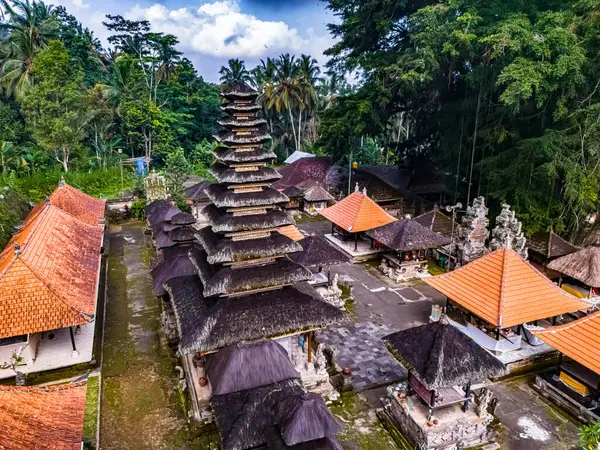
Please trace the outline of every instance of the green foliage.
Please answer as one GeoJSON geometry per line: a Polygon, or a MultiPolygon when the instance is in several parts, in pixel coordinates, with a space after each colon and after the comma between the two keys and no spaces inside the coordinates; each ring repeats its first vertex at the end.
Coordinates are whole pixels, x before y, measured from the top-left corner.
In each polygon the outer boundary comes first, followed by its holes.
{"type": "Polygon", "coordinates": [[[167,155],[164,171],[168,189],[171,195],[180,209],[188,209],[182,186],[185,181],[191,172],[191,167],[185,156],[183,149],[179,148],[167,155]]]}
{"type": "Polygon", "coordinates": [[[600,445],[600,422],[595,423],[597,424],[591,425],[584,425],[580,427],[579,435],[580,437],[580,444],[583,450],[597,450],[600,445]]]}
{"type": "Polygon", "coordinates": [[[62,166],[66,173],[69,168],[69,163],[74,153],[80,150],[81,142],[85,135],[85,127],[89,119],[89,111],[83,86],[83,73],[79,67],[74,64],[64,46],[60,41],[54,40],[49,43],[47,48],[39,52],[30,72],[36,79],[36,83],[25,92],[22,101],[22,109],[27,120],[29,129],[39,145],[56,159],[62,166]]]}
{"type": "Polygon", "coordinates": [[[139,220],[144,220],[145,218],[145,212],[146,200],[144,199],[138,199],[133,202],[131,206],[131,216],[139,220]]]}

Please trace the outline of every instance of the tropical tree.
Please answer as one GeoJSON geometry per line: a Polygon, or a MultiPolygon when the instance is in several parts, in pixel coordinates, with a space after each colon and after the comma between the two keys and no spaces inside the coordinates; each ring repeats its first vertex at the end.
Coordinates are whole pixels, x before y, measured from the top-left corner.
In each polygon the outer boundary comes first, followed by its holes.
{"type": "Polygon", "coordinates": [[[252,78],[249,71],[246,68],[244,62],[238,59],[229,59],[227,67],[223,66],[218,73],[221,75],[220,80],[222,84],[230,85],[236,82],[246,82],[248,83],[252,81],[252,78]]]}
{"type": "Polygon", "coordinates": [[[0,7],[3,11],[6,18],[5,22],[0,23],[0,30],[7,32],[7,38],[0,45],[0,59],[2,63],[0,73],[0,82],[8,95],[21,98],[28,87],[32,84],[31,69],[36,56],[40,49],[44,48],[51,39],[57,36],[59,25],[52,11],[52,7],[45,5],[42,1],[18,0],[11,1],[5,0],[0,0],[0,7]]]}
{"type": "Polygon", "coordinates": [[[302,121],[303,113],[306,109],[306,116],[311,118],[310,128],[312,132],[313,137],[316,136],[316,127],[314,121],[314,111],[317,104],[317,95],[316,86],[320,79],[320,69],[316,60],[308,55],[303,54],[298,62],[299,81],[302,93],[302,101],[299,112],[298,137],[298,148],[300,148],[302,141],[302,121]]]}
{"type": "Polygon", "coordinates": [[[581,447],[585,450],[600,450],[600,421],[593,425],[583,425],[580,429],[579,434],[581,447]]]}

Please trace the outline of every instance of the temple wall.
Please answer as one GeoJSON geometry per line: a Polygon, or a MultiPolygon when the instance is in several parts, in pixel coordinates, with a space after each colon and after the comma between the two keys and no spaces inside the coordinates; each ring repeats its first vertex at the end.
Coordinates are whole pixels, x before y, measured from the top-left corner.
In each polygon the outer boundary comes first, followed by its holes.
{"type": "Polygon", "coordinates": [[[548,400],[569,412],[571,414],[582,422],[593,425],[600,419],[576,401],[550,384],[540,376],[537,375],[533,387],[538,393],[548,400]]]}

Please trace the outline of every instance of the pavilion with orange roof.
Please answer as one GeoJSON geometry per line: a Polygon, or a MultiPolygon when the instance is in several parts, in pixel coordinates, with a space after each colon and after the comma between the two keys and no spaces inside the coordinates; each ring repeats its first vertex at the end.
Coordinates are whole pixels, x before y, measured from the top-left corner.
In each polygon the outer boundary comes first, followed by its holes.
{"type": "Polygon", "coordinates": [[[483,346],[493,351],[502,352],[520,348],[521,333],[527,334],[522,326],[558,316],[576,311],[589,309],[591,305],[574,297],[561,289],[511,249],[498,249],[452,272],[427,279],[423,281],[448,297],[448,305],[454,305],[465,312],[467,317],[467,325],[464,330],[483,346]]]}
{"type": "Polygon", "coordinates": [[[389,214],[367,195],[366,190],[358,191],[358,185],[356,191],[334,205],[320,211],[320,214],[332,222],[332,237],[337,231],[344,238],[350,236],[354,238],[355,245],[353,249],[357,250],[358,242],[362,233],[373,229],[396,221],[397,219],[389,214]]]}
{"type": "Polygon", "coordinates": [[[569,410],[575,415],[590,423],[594,423],[600,420],[600,348],[600,310],[570,323],[551,327],[544,330],[534,331],[534,335],[561,353],[561,357],[557,368],[542,373],[537,376],[535,383],[535,387],[543,392],[548,397],[569,410]]]}

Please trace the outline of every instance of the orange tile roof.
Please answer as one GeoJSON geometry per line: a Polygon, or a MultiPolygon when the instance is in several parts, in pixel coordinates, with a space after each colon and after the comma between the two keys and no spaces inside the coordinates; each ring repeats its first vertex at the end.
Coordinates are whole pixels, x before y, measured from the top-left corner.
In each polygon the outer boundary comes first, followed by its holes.
{"type": "Polygon", "coordinates": [[[533,334],[557,350],[583,365],[596,373],[600,374],[600,311],[599,311],[567,324],[551,327],[541,331],[533,331],[533,334]]]}
{"type": "Polygon", "coordinates": [[[25,220],[23,228],[11,240],[0,256],[0,338],[49,330],[90,322],[95,311],[103,234],[103,228],[81,221],[45,201],[41,206],[34,208],[25,220]]]}
{"type": "Polygon", "coordinates": [[[78,190],[67,184],[62,184],[48,197],[52,204],[75,217],[89,224],[94,225],[98,224],[104,216],[105,208],[105,200],[98,199],[90,196],[78,190]]]}
{"type": "Polygon", "coordinates": [[[361,192],[355,192],[350,195],[331,207],[321,210],[320,214],[343,229],[350,232],[360,232],[365,231],[391,223],[397,220],[380,207],[377,203],[361,192]]]}
{"type": "Polygon", "coordinates": [[[295,241],[299,241],[303,239],[304,239],[304,237],[300,231],[296,226],[292,225],[287,225],[289,226],[280,227],[277,231],[281,234],[295,241]]]}
{"type": "Polygon", "coordinates": [[[452,272],[423,280],[450,299],[491,324],[505,328],[566,313],[589,308],[591,305],[578,299],[561,289],[511,249],[499,249],[472,262],[452,272]]]}
{"type": "Polygon", "coordinates": [[[38,387],[0,386],[0,444],[0,449],[15,450],[46,449],[51,450],[78,450],[82,448],[83,429],[87,383],[85,381],[66,385],[38,387]]]}

